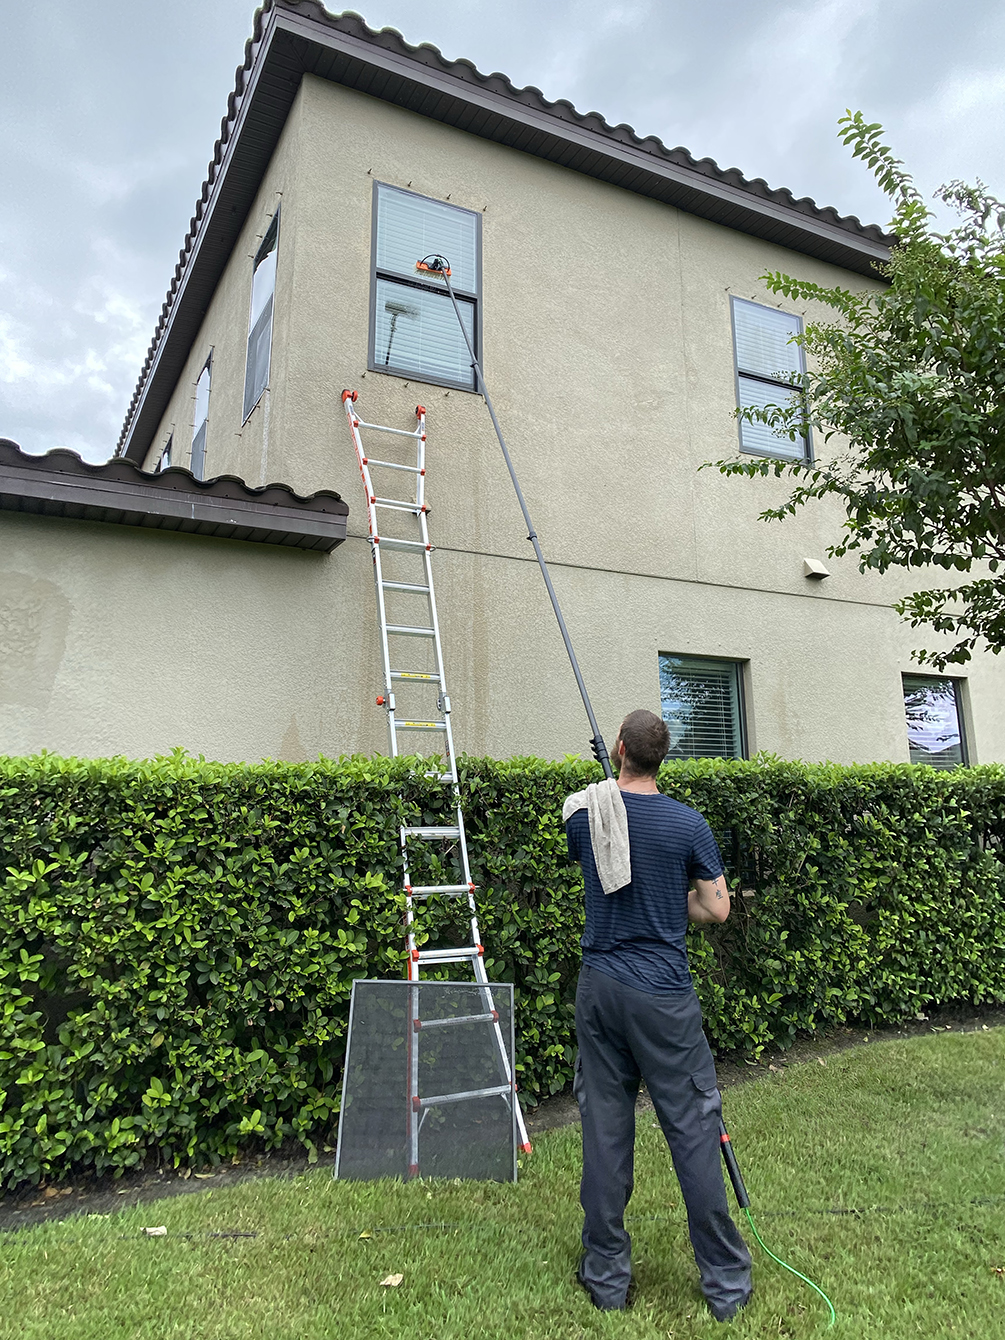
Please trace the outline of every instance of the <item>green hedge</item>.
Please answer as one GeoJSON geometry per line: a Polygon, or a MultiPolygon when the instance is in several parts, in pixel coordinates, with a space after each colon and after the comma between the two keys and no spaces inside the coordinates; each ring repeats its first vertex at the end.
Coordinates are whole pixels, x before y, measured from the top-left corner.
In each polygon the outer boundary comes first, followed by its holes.
{"type": "MultiPolygon", "coordinates": [[[[221,1159],[249,1144],[299,1138],[312,1154],[332,1128],[352,978],[402,974],[403,961],[396,826],[402,821],[443,822],[442,796],[400,762],[358,758],[313,764],[219,765],[179,754],[150,762],[38,758],[0,760],[0,1009],[0,1185],[66,1174],[71,1169],[122,1170],[153,1156],[178,1165],[221,1159]]],[[[783,1044],[798,1031],[854,1017],[875,1023],[903,1018],[934,1002],[1005,1000],[1005,770],[993,766],[949,774],[905,766],[810,766],[762,760],[668,765],[660,778],[663,789],[703,811],[720,837],[731,872],[745,890],[726,926],[692,931],[691,954],[710,1038],[718,1049],[783,1044]]],[[[573,999],[582,919],[579,871],[568,864],[560,818],[562,798],[598,773],[592,763],[465,759],[461,770],[489,973],[516,984],[519,1082],[531,1102],[562,1087],[572,1075],[573,999]]],[[[426,926],[431,943],[449,943],[453,928],[446,911],[432,906],[426,926]]]]}

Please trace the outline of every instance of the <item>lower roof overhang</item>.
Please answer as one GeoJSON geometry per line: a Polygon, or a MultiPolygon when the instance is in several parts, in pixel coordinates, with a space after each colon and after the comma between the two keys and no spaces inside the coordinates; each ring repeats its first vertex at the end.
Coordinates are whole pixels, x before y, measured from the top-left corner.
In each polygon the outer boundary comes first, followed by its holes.
{"type": "Polygon", "coordinates": [[[0,510],[171,531],[327,552],[346,540],[348,507],[336,493],[324,492],[302,498],[281,484],[255,490],[232,476],[200,482],[188,470],[173,468],[153,475],[143,472],[130,462],[116,459],[104,465],[89,465],[69,451],[58,450],[41,457],[28,456],[8,439],[0,439],[0,510]]]}

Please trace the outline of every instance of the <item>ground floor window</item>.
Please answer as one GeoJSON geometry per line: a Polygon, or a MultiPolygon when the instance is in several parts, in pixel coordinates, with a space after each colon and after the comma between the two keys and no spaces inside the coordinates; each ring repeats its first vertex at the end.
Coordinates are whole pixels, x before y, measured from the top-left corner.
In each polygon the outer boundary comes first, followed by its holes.
{"type": "Polygon", "coordinates": [[[744,758],[746,754],[742,685],[742,665],[737,662],[660,653],[659,672],[662,715],[670,732],[669,760],[702,757],[744,758]]]}
{"type": "Polygon", "coordinates": [[[962,682],[946,677],[914,675],[903,675],[904,701],[911,763],[924,763],[942,769],[952,769],[969,763],[961,700],[962,682]]]}

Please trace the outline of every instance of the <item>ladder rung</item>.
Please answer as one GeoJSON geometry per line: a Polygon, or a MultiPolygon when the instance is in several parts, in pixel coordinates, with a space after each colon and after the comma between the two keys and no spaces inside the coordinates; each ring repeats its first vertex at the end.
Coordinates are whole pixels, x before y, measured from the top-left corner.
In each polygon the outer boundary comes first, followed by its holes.
{"type": "Polygon", "coordinates": [[[423,683],[433,683],[438,684],[442,681],[439,673],[429,672],[411,672],[397,671],[391,670],[390,674],[391,680],[400,680],[423,683]]]}
{"type": "Polygon", "coordinates": [[[393,624],[386,624],[386,632],[389,634],[418,637],[427,637],[431,638],[435,636],[435,630],[431,628],[393,624]]]}
{"type": "Polygon", "coordinates": [[[402,827],[400,831],[402,838],[419,837],[425,839],[455,839],[460,837],[460,826],[417,826],[415,827],[402,827]]]}
{"type": "Polygon", "coordinates": [[[387,550],[414,551],[425,551],[427,546],[420,541],[412,541],[385,537],[373,536],[373,542],[387,550]]]}
{"type": "Polygon", "coordinates": [[[483,952],[480,946],[440,950],[416,950],[415,954],[419,963],[445,964],[464,961],[481,957],[483,952]]]}
{"type": "Polygon", "coordinates": [[[416,1032],[427,1028],[456,1025],[475,1022],[498,1022],[498,1010],[485,1013],[441,1019],[421,1020],[417,1019],[413,1020],[413,1028],[416,1032]]]}
{"type": "Polygon", "coordinates": [[[380,585],[385,589],[418,594],[428,594],[430,589],[429,586],[421,584],[396,581],[383,580],[380,585]]]}
{"type": "Polygon", "coordinates": [[[403,430],[381,425],[370,423],[357,419],[354,426],[358,428],[370,429],[383,432],[394,435],[399,435],[417,438],[421,436],[421,429],[409,430],[403,430]]]}
{"type": "Polygon", "coordinates": [[[433,894],[458,897],[466,895],[471,891],[469,886],[465,884],[457,884],[455,885],[425,886],[416,886],[406,887],[407,896],[412,899],[421,899],[433,894]]]}
{"type": "Polygon", "coordinates": [[[363,462],[368,466],[378,466],[417,474],[422,473],[420,467],[380,460],[366,457],[363,462]]]}
{"type": "Polygon", "coordinates": [[[477,1098],[506,1095],[510,1095],[512,1091],[512,1084],[487,1088],[426,1098],[412,1098],[413,1109],[417,1111],[435,1106],[477,1098]]]}
{"type": "Polygon", "coordinates": [[[415,502],[411,501],[383,498],[381,497],[374,497],[370,500],[372,506],[405,511],[418,515],[422,509],[415,502]]]}
{"type": "Polygon", "coordinates": [[[447,727],[446,721],[425,721],[391,719],[396,730],[421,731],[444,732],[447,727]]]}

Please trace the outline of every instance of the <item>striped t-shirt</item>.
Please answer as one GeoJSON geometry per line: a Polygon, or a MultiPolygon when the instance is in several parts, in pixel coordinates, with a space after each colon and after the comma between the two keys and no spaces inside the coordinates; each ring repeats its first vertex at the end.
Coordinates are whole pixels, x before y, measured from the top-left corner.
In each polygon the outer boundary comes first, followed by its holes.
{"type": "Polygon", "coordinates": [[[632,879],[626,887],[605,896],[594,861],[587,810],[583,808],[571,815],[566,825],[569,855],[581,865],[584,877],[586,921],[582,940],[584,964],[636,989],[651,993],[680,993],[692,988],[685,943],[689,883],[695,878],[713,880],[723,874],[723,861],[708,824],[698,812],[662,794],[621,791],[627,812],[632,879]]]}

